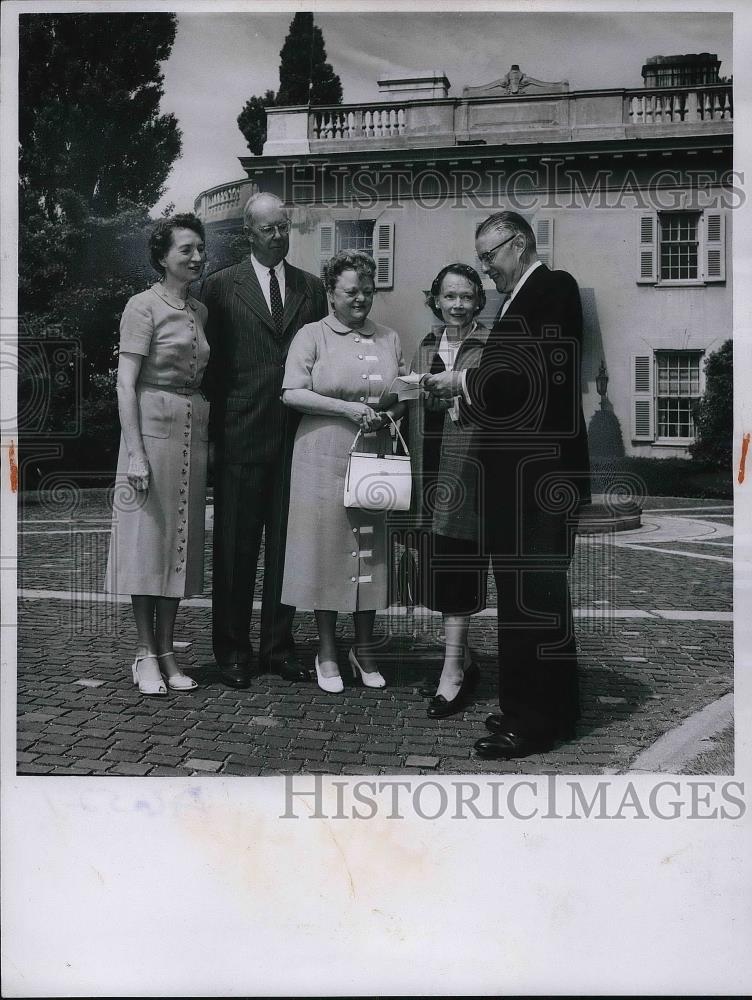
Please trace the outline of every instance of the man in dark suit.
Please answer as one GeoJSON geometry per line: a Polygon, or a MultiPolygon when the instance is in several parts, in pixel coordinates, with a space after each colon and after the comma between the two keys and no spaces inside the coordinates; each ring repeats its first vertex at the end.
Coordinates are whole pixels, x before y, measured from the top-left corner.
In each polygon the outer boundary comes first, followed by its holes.
{"type": "Polygon", "coordinates": [[[212,405],[211,425],[215,446],[214,483],[213,610],[213,649],[221,679],[231,688],[249,687],[253,654],[249,638],[253,595],[262,529],[265,537],[265,547],[259,667],[298,681],[309,676],[295,656],[291,628],[295,608],[280,604],[284,565],[291,451],[296,423],[295,413],[281,404],[280,397],[286,356],[292,338],[303,325],[320,319],[329,311],[321,279],[287,263],[290,223],[284,204],[274,195],[259,192],[250,198],[244,209],[244,229],[252,251],[241,263],[219,270],[205,280],[201,296],[208,309],[207,337],[212,348],[205,383],[212,405]]]}
{"type": "Polygon", "coordinates": [[[507,297],[498,315],[477,369],[430,376],[424,380],[425,389],[440,398],[461,397],[460,415],[476,428],[477,456],[482,483],[479,501],[483,552],[490,555],[498,592],[499,676],[500,715],[490,715],[486,722],[489,733],[475,744],[479,756],[507,759],[549,749],[557,739],[573,737],[579,710],[576,649],[567,574],[573,553],[579,507],[590,500],[588,449],[581,400],[580,360],[582,341],[582,313],[577,282],[565,271],[552,271],[538,259],[534,233],[526,220],[514,212],[500,212],[485,220],[476,232],[476,252],[484,270],[507,297]]]}

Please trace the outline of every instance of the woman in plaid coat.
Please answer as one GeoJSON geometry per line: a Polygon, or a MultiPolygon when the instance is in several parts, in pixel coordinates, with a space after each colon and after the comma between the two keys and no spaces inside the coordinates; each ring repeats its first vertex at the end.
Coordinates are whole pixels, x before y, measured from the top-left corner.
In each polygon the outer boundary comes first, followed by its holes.
{"type": "MultiPolygon", "coordinates": [[[[446,640],[445,659],[437,692],[428,705],[428,717],[443,718],[462,710],[479,675],[477,665],[472,663],[467,640],[470,616],[484,608],[488,566],[479,555],[478,466],[473,454],[473,432],[461,420],[457,402],[435,402],[424,396],[408,403],[408,429],[414,479],[412,512],[418,529],[419,575],[419,602],[443,614],[446,640]]],[[[485,307],[485,295],[479,275],[473,268],[459,262],[443,267],[432,283],[427,304],[439,321],[420,343],[410,369],[421,374],[478,367],[489,331],[474,318],[485,307]]]]}

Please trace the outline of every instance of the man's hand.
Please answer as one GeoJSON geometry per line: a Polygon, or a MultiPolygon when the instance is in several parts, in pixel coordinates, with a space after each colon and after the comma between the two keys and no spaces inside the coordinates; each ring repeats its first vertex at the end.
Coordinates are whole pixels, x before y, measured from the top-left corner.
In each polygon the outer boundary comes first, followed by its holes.
{"type": "Polygon", "coordinates": [[[461,371],[449,371],[425,376],[421,382],[421,387],[432,397],[445,400],[450,400],[461,393],[461,371]]]}

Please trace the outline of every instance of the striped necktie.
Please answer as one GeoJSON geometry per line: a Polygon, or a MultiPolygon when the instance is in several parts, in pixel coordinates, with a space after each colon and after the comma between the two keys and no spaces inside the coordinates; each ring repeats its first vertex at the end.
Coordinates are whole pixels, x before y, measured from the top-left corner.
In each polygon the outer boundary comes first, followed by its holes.
{"type": "Polygon", "coordinates": [[[283,306],[279,284],[276,274],[273,268],[269,270],[270,282],[270,292],[271,312],[274,325],[277,336],[281,336],[283,328],[283,306]]]}

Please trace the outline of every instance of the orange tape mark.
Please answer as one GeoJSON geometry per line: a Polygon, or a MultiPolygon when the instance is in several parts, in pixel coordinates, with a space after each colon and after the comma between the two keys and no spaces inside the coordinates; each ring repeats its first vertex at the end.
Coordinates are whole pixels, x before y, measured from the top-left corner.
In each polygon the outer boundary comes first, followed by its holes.
{"type": "Polygon", "coordinates": [[[744,482],[745,474],[746,460],[750,442],[751,433],[747,433],[743,436],[738,475],[738,482],[740,485],[744,482]]]}
{"type": "Polygon", "coordinates": [[[18,485],[18,467],[16,461],[16,456],[14,443],[10,442],[8,455],[9,459],[10,479],[10,488],[13,493],[17,493],[18,485]]]}

